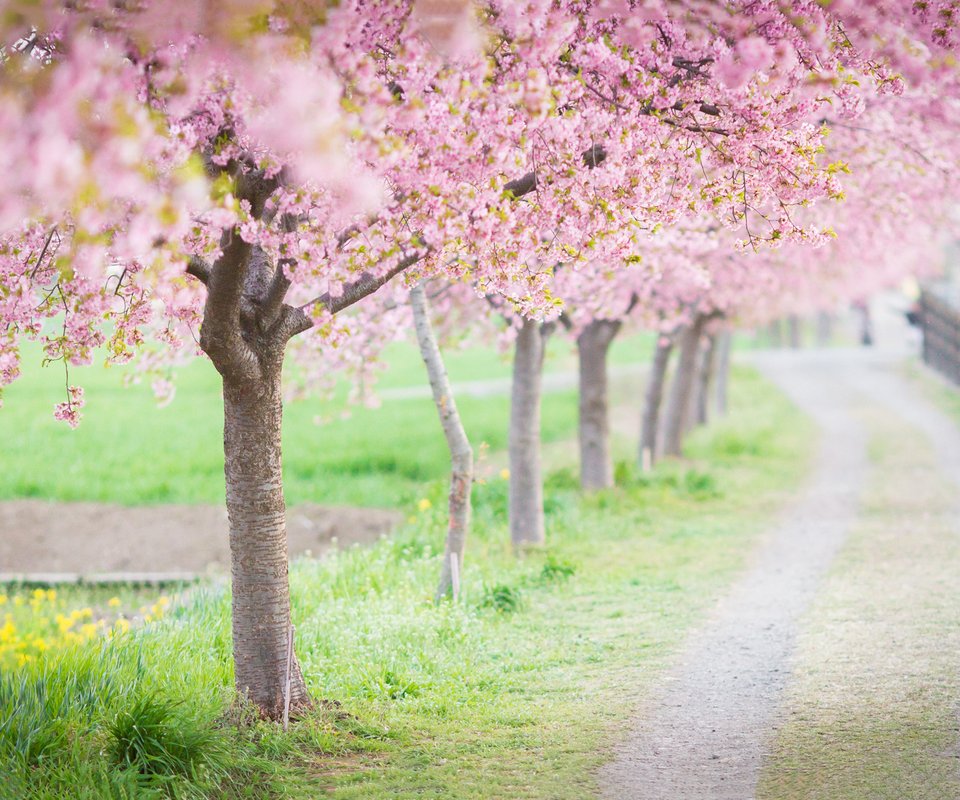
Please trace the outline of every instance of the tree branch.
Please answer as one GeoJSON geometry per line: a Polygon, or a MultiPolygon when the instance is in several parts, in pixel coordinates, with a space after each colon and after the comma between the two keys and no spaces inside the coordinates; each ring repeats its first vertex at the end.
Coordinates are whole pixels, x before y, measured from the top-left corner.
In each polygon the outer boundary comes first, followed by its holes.
{"type": "MultiPolygon", "coordinates": [[[[535,190],[538,186],[536,171],[532,171],[519,178],[505,184],[504,190],[511,193],[513,198],[517,199],[535,190]]],[[[607,156],[606,150],[602,144],[594,144],[581,154],[584,164],[591,169],[603,163],[607,156]]]]}
{"type": "Polygon", "coordinates": [[[357,302],[380,288],[397,275],[424,258],[427,252],[411,254],[401,260],[383,275],[373,276],[366,272],[362,273],[358,279],[344,287],[342,293],[338,296],[334,297],[328,292],[300,308],[306,308],[319,304],[324,305],[331,314],[335,314],[357,302]]]}
{"type": "Polygon", "coordinates": [[[210,265],[203,259],[197,256],[192,256],[189,261],[187,266],[186,273],[200,280],[204,285],[208,285],[211,271],[210,265]]]}
{"type": "Polygon", "coordinates": [[[222,254],[209,272],[207,283],[208,288],[200,334],[200,345],[204,352],[209,356],[220,373],[226,377],[229,372],[232,377],[244,377],[255,363],[252,352],[241,337],[240,308],[245,276],[252,249],[239,235],[236,230],[225,231],[221,239],[222,254]]]}
{"type": "Polygon", "coordinates": [[[324,306],[329,313],[335,314],[356,303],[379,289],[396,276],[421,260],[431,251],[429,247],[426,251],[412,254],[402,259],[393,267],[384,274],[377,276],[364,272],[353,282],[344,286],[341,294],[334,297],[328,292],[299,307],[284,305],[279,326],[279,333],[288,339],[313,327],[314,322],[308,311],[318,305],[324,306]]]}
{"type": "Polygon", "coordinates": [[[263,298],[258,321],[262,331],[271,328],[281,315],[286,295],[291,283],[285,272],[284,266],[294,264],[294,259],[285,258],[278,261],[270,283],[263,298]]]}

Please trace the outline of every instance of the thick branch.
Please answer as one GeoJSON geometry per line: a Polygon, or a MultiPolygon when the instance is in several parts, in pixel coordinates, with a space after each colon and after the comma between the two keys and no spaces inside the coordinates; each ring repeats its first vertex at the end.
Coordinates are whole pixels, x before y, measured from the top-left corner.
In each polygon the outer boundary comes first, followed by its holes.
{"type": "Polygon", "coordinates": [[[357,280],[343,287],[342,293],[335,297],[328,292],[302,307],[304,309],[319,304],[323,305],[331,314],[335,314],[357,302],[380,288],[394,277],[422,259],[427,254],[423,252],[409,255],[401,260],[393,267],[384,274],[376,276],[366,272],[362,273],[357,280]]]}
{"type": "Polygon", "coordinates": [[[324,306],[331,314],[335,314],[356,303],[379,289],[396,276],[421,260],[427,255],[428,251],[412,254],[404,258],[384,274],[377,276],[364,272],[353,282],[344,286],[341,295],[333,296],[328,292],[299,307],[286,305],[282,306],[279,334],[288,339],[310,329],[314,324],[308,310],[318,305],[324,306]]]}
{"type": "Polygon", "coordinates": [[[293,263],[293,259],[281,259],[277,264],[270,283],[264,296],[259,317],[260,330],[266,330],[272,327],[281,315],[284,305],[284,300],[291,283],[285,272],[285,266],[293,263]]]}
{"type": "Polygon", "coordinates": [[[208,289],[200,338],[201,347],[221,373],[233,372],[239,375],[245,374],[252,361],[252,353],[241,337],[240,308],[245,276],[252,249],[235,231],[225,231],[221,240],[222,254],[210,270],[207,283],[208,289]]]}
{"type": "Polygon", "coordinates": [[[196,256],[192,256],[189,262],[186,270],[187,274],[191,275],[201,281],[204,285],[208,285],[211,271],[210,265],[204,260],[196,256]]]}

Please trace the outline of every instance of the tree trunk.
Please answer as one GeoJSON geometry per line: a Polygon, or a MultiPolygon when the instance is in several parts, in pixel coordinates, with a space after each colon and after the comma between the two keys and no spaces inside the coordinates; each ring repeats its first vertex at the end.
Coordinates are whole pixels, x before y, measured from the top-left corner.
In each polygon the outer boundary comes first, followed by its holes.
{"type": "Polygon", "coordinates": [[[802,326],[800,318],[796,315],[790,315],[787,320],[788,326],[789,345],[793,349],[800,349],[802,346],[802,326]]]}
{"type": "Polygon", "coordinates": [[[440,350],[430,322],[426,294],[420,283],[411,291],[411,301],[419,347],[429,378],[435,403],[451,458],[451,480],[448,499],[448,529],[440,579],[436,594],[437,601],[452,593],[455,600],[459,589],[459,582],[471,517],[471,494],[473,479],[473,451],[461,421],[440,350]]]}
{"type": "Polygon", "coordinates": [[[594,320],[586,326],[577,338],[579,361],[579,434],[581,477],[581,484],[584,489],[592,490],[613,487],[613,464],[610,450],[609,431],[607,357],[610,345],[621,327],[621,322],[609,320],[594,320]]]}
{"type": "MultiPolygon", "coordinates": [[[[230,531],[232,590],[233,647],[236,689],[256,705],[266,717],[277,720],[283,716],[291,619],[289,598],[287,542],[281,466],[281,431],[282,405],[279,362],[274,369],[266,369],[261,381],[223,379],[226,498],[230,531]]],[[[290,709],[295,711],[311,704],[301,671],[294,655],[290,679],[290,709]]]]}
{"type": "Polygon", "coordinates": [[[782,346],[782,325],[780,319],[770,322],[768,327],[770,347],[779,348],[782,346]]]}
{"type": "Polygon", "coordinates": [[[642,469],[646,469],[653,465],[657,454],[658,426],[660,411],[668,364],[674,345],[673,337],[659,335],[646,393],[642,418],[639,460],[642,469]]]}
{"type": "Polygon", "coordinates": [[[509,438],[509,522],[512,544],[517,547],[542,544],[545,540],[545,532],[540,445],[540,412],[543,365],[546,341],[550,331],[549,326],[525,319],[517,335],[513,368],[509,438]]]}
{"type": "Polygon", "coordinates": [[[833,319],[831,313],[823,311],[817,313],[817,343],[819,347],[826,347],[831,343],[832,337],[833,319]]]}
{"type": "MultiPolygon", "coordinates": [[[[186,272],[207,287],[199,342],[223,380],[226,499],[230,532],[232,584],[232,625],[236,688],[267,718],[287,723],[288,718],[311,705],[301,668],[296,658],[290,608],[285,507],[282,488],[281,437],[282,410],[281,371],[288,340],[314,326],[314,320],[301,307],[284,302],[291,283],[282,263],[273,264],[262,247],[245,242],[238,228],[226,228],[221,235],[219,256],[211,265],[198,256],[190,259],[186,272]]],[[[211,177],[230,175],[237,199],[247,201],[252,218],[264,219],[269,198],[280,186],[280,177],[258,169],[247,169],[234,160],[221,168],[204,159],[211,177]]],[[[335,297],[323,294],[310,305],[321,304],[334,314],[370,294],[422,256],[416,253],[379,275],[362,274],[335,297]]],[[[295,230],[296,217],[282,213],[276,221],[285,231],[295,230]]]]}
{"type": "Polygon", "coordinates": [[[718,352],[715,384],[716,410],[718,416],[726,415],[728,408],[728,382],[729,378],[732,335],[729,331],[724,331],[718,334],[719,340],[717,346],[718,352]]]}
{"type": "Polygon", "coordinates": [[[693,323],[683,328],[679,336],[680,353],[676,371],[672,383],[665,422],[663,451],[666,456],[682,456],[682,439],[688,417],[691,412],[701,333],[706,319],[698,314],[693,323]]]}
{"type": "Polygon", "coordinates": [[[715,370],[717,351],[716,335],[706,337],[705,345],[702,349],[700,363],[698,368],[696,392],[696,424],[701,425],[707,425],[709,413],[709,394],[715,370]]]}

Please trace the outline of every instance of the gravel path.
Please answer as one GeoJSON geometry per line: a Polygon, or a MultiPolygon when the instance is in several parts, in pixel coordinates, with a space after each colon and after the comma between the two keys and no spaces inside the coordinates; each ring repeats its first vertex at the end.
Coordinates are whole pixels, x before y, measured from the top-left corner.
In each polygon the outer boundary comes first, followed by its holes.
{"type": "Polygon", "coordinates": [[[931,443],[941,475],[960,484],[960,429],[917,385],[903,377],[904,358],[911,353],[905,337],[892,326],[888,349],[843,349],[745,353],[739,358],[763,370],[822,431],[812,476],[765,539],[736,583],[678,655],[674,667],[649,697],[633,729],[599,777],[604,797],[619,800],[750,800],[756,796],[757,778],[784,719],[784,690],[791,679],[792,659],[800,625],[827,571],[849,533],[860,521],[860,503],[873,474],[864,422],[871,411],[892,414],[921,440],[931,443]]]}
{"type": "Polygon", "coordinates": [[[600,775],[605,798],[745,800],[753,795],[765,747],[776,720],[799,618],[813,598],[819,582],[857,517],[858,499],[868,472],[865,434],[855,415],[857,395],[839,378],[851,369],[847,360],[796,358],[786,352],[760,366],[823,431],[814,475],[771,532],[740,579],[680,655],[676,667],[649,701],[635,730],[600,775]]]}

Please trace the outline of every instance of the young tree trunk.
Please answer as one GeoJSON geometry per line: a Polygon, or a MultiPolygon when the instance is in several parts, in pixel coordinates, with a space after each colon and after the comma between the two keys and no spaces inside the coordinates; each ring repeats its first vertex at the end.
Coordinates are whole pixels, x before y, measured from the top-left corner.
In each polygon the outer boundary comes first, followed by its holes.
{"type": "Polygon", "coordinates": [[[410,292],[416,332],[420,350],[429,378],[435,403],[451,458],[451,479],[448,500],[448,527],[444,557],[436,597],[438,602],[447,595],[459,591],[459,586],[454,583],[454,577],[461,573],[471,514],[471,494],[473,479],[473,452],[460,418],[439,347],[430,322],[426,295],[421,283],[410,292]]]}
{"type": "Polygon", "coordinates": [[[706,336],[705,345],[702,349],[700,362],[697,375],[696,398],[696,424],[701,425],[707,425],[709,413],[709,394],[715,370],[717,350],[717,335],[706,336]]]}
{"type": "Polygon", "coordinates": [[[792,349],[800,349],[802,345],[802,326],[800,318],[796,315],[791,314],[788,318],[787,322],[788,326],[788,330],[789,344],[792,349]]]}
{"type": "MultiPolygon", "coordinates": [[[[289,598],[287,541],[281,465],[281,429],[282,405],[279,362],[274,369],[268,369],[259,381],[223,377],[226,496],[230,532],[232,595],[233,648],[236,687],[269,718],[277,720],[283,716],[291,619],[289,598]]],[[[290,709],[294,712],[311,704],[298,662],[293,655],[290,679],[290,709]]]]}
{"type": "Polygon", "coordinates": [[[646,392],[641,425],[641,432],[639,452],[639,462],[642,469],[652,466],[657,456],[658,426],[661,405],[669,361],[674,345],[673,337],[659,335],[646,392]]]}
{"type": "Polygon", "coordinates": [[[700,340],[705,318],[698,314],[693,323],[683,328],[679,336],[680,354],[669,397],[665,422],[663,451],[666,456],[682,456],[682,440],[687,420],[691,411],[700,340]]]}
{"type": "Polygon", "coordinates": [[[517,335],[513,368],[509,438],[509,523],[512,543],[516,548],[541,544],[545,541],[545,530],[540,445],[540,412],[543,365],[546,341],[550,331],[549,326],[525,319],[517,335]]]}
{"type": "Polygon", "coordinates": [[[613,464],[610,449],[609,428],[607,357],[610,345],[621,327],[621,322],[610,320],[594,320],[586,326],[577,338],[579,361],[579,433],[581,484],[584,489],[592,490],[613,487],[613,464]]]}
{"type": "Polygon", "coordinates": [[[725,330],[718,334],[719,339],[717,345],[718,352],[715,384],[716,410],[718,416],[726,415],[728,408],[728,381],[729,377],[731,344],[732,336],[730,332],[725,330]]]}

